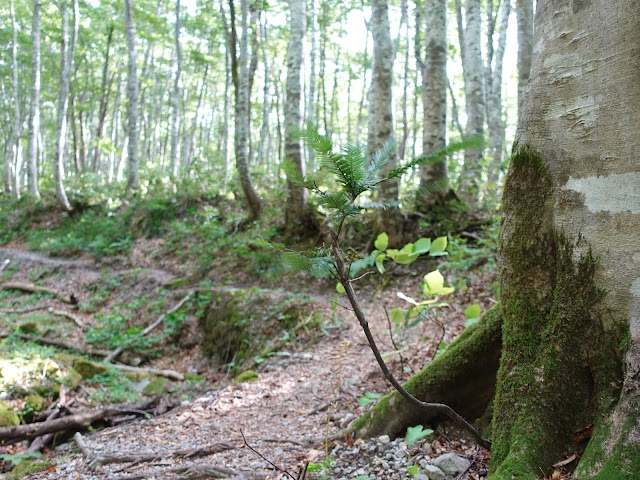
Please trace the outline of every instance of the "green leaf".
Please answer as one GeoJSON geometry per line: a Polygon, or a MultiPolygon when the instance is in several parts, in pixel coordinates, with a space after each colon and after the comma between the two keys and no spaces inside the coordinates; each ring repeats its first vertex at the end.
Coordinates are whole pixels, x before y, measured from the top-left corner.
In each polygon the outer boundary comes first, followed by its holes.
{"type": "Polygon", "coordinates": [[[404,265],[409,264],[413,262],[417,259],[417,256],[414,256],[408,253],[399,253],[393,258],[396,263],[404,265]]]}
{"type": "Polygon", "coordinates": [[[384,232],[379,234],[374,243],[375,248],[381,251],[385,251],[387,249],[388,245],[388,235],[384,232]]]}
{"type": "Polygon", "coordinates": [[[464,313],[467,319],[471,320],[472,319],[476,319],[480,318],[481,308],[479,304],[473,304],[466,308],[464,313]]]}
{"type": "Polygon", "coordinates": [[[413,465],[407,468],[407,473],[410,475],[415,476],[419,474],[419,469],[418,465],[413,465]]]}
{"type": "Polygon", "coordinates": [[[431,245],[430,252],[430,256],[440,256],[447,255],[446,249],[447,247],[447,236],[442,236],[444,237],[439,237],[434,240],[431,245]]]}
{"type": "Polygon", "coordinates": [[[426,238],[419,238],[415,243],[413,247],[413,254],[423,254],[429,252],[429,251],[431,247],[431,240],[426,238]]]}
{"type": "Polygon", "coordinates": [[[381,254],[376,257],[375,263],[378,270],[380,274],[384,274],[385,270],[383,263],[386,256],[385,254],[381,254]]]}
{"type": "Polygon", "coordinates": [[[424,277],[424,293],[426,297],[429,297],[439,295],[448,295],[454,291],[454,287],[444,287],[444,278],[438,269],[434,271],[429,273],[424,277]]]}
{"type": "Polygon", "coordinates": [[[295,271],[308,271],[312,269],[313,263],[311,259],[299,253],[295,252],[282,252],[281,257],[282,261],[288,270],[295,271]]]}
{"type": "Polygon", "coordinates": [[[403,309],[396,308],[389,310],[389,315],[391,320],[394,324],[398,325],[403,322],[405,317],[406,317],[407,311],[403,309]]]}
{"type": "Polygon", "coordinates": [[[381,397],[381,393],[371,392],[365,392],[358,400],[361,407],[365,407],[366,406],[377,399],[381,397]]]}
{"type": "Polygon", "coordinates": [[[339,282],[336,285],[336,292],[340,294],[341,294],[345,293],[345,289],[343,285],[339,282]]]}
{"type": "Polygon", "coordinates": [[[469,318],[465,323],[465,327],[468,327],[478,322],[479,320],[479,318],[469,318]]]}
{"type": "Polygon", "coordinates": [[[405,438],[405,442],[407,446],[408,446],[425,437],[433,433],[433,430],[429,429],[423,429],[423,425],[418,425],[414,427],[408,427],[407,432],[405,438]]]}

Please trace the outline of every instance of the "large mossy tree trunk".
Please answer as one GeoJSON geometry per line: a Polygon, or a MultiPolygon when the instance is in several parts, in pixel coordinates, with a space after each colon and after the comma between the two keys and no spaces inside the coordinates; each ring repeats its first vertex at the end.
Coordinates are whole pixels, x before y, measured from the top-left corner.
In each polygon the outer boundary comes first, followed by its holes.
{"type": "MultiPolygon", "coordinates": [[[[640,212],[640,164],[638,160],[640,112],[640,4],[632,0],[539,0],[536,18],[535,51],[529,88],[524,104],[515,147],[504,191],[500,249],[501,307],[501,356],[493,405],[491,467],[490,480],[538,479],[547,474],[552,465],[575,452],[579,461],[572,478],[579,480],[617,480],[639,478],[640,466],[640,212]]],[[[454,351],[472,346],[467,331],[445,354],[407,383],[420,398],[452,403],[442,385],[455,362],[454,351]],[[419,378],[433,379],[429,385],[419,378]]],[[[430,421],[410,414],[400,402],[390,406],[392,394],[356,423],[356,431],[362,435],[382,432],[388,422],[397,434],[409,424],[430,421]]],[[[453,389],[468,380],[455,369],[457,376],[453,389]]],[[[488,350],[476,352],[475,362],[486,360],[488,350]]],[[[464,406],[451,405],[472,420],[464,406]]]]}
{"type": "Polygon", "coordinates": [[[501,236],[501,298],[504,322],[503,351],[494,410],[491,479],[536,478],[568,452],[583,454],[573,479],[635,479],[640,471],[640,378],[636,375],[640,369],[640,168],[638,153],[640,135],[635,127],[640,121],[640,87],[636,79],[640,66],[640,4],[631,0],[551,1],[538,1],[531,76],[520,119],[518,139],[504,191],[504,209],[501,236]],[[594,423],[593,437],[584,445],[573,443],[575,433],[594,423]]]}

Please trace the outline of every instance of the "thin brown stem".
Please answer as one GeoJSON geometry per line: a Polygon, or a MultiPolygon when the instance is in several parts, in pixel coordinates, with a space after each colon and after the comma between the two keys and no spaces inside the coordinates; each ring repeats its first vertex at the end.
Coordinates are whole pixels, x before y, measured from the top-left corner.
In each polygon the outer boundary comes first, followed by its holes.
{"type": "Polygon", "coordinates": [[[358,301],[348,276],[339,244],[338,238],[335,232],[331,232],[332,236],[332,244],[335,257],[337,276],[338,281],[343,285],[346,294],[354,310],[354,313],[364,332],[371,349],[385,377],[405,400],[423,410],[432,416],[443,415],[449,418],[459,427],[467,431],[472,435],[479,445],[490,450],[491,442],[483,438],[479,432],[461,416],[446,404],[424,402],[411,395],[398,381],[390,371],[380,352],[374,339],[363,311],[358,301]]]}

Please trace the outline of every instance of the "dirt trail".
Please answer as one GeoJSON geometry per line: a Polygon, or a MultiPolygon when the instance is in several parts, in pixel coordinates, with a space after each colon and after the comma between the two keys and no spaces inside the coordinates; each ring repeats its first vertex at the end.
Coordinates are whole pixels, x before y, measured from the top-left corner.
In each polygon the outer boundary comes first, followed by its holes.
{"type": "MultiPolygon", "coordinates": [[[[323,442],[326,433],[334,434],[363,412],[357,399],[367,391],[386,393],[388,388],[382,379],[370,349],[351,312],[339,306],[336,313],[344,318],[340,332],[325,336],[302,352],[288,353],[272,357],[260,366],[258,381],[236,385],[208,385],[210,392],[158,418],[140,420],[84,435],[87,446],[94,455],[128,455],[146,452],[156,452],[159,461],[142,463],[114,463],[91,470],[85,457],[71,444],[64,445],[56,452],[69,456],[58,458],[49,471],[32,474],[29,479],[70,480],[144,478],[172,478],[168,470],[183,465],[213,466],[232,470],[241,474],[238,478],[282,479],[287,477],[284,473],[275,471],[267,462],[244,445],[241,432],[252,447],[269,461],[296,476],[304,461],[321,462],[325,457],[323,442]],[[202,447],[217,442],[225,442],[235,447],[228,451],[197,459],[160,460],[174,450],[202,447]]],[[[54,259],[32,252],[0,248],[0,259],[8,258],[23,265],[36,264],[64,270],[69,286],[100,276],[101,268],[92,261],[54,259]]],[[[380,305],[373,300],[373,291],[362,291],[362,295],[372,329],[380,339],[382,351],[395,350],[388,339],[386,318],[380,305]]],[[[164,281],[172,277],[172,273],[156,270],[143,273],[164,281]]],[[[422,332],[422,337],[438,338],[437,331],[428,328],[422,332]]],[[[329,296],[315,294],[313,300],[329,302],[329,296]]],[[[158,361],[160,365],[171,364],[171,358],[158,361]]],[[[427,355],[424,341],[422,359],[427,355]]]]}

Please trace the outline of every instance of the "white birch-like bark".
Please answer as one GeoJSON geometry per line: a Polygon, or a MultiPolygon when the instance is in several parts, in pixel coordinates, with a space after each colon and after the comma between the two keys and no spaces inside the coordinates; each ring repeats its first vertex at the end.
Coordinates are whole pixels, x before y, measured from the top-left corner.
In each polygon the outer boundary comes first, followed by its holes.
{"type": "Polygon", "coordinates": [[[249,211],[249,221],[259,218],[262,208],[261,202],[253,186],[249,170],[249,96],[250,92],[249,39],[249,0],[241,0],[241,21],[242,35],[239,43],[240,49],[239,57],[236,57],[237,31],[236,26],[234,1],[230,0],[231,26],[231,40],[229,44],[232,56],[232,70],[235,88],[235,131],[234,138],[236,161],[236,166],[249,211]]]}
{"type": "MultiPolygon", "coordinates": [[[[372,121],[370,125],[369,143],[368,149],[371,154],[383,148],[388,141],[394,141],[392,101],[394,48],[391,39],[387,0],[371,0],[372,9],[371,26],[374,47],[373,58],[373,69],[371,94],[373,105],[372,121]]],[[[399,208],[394,207],[382,210],[378,214],[376,228],[377,233],[384,232],[388,233],[390,245],[398,244],[401,238],[402,220],[399,208]]],[[[378,201],[382,203],[392,203],[398,201],[399,181],[395,179],[380,184],[378,191],[378,201]]],[[[397,166],[396,151],[395,147],[390,149],[388,161],[381,173],[385,174],[397,166]]]]}
{"type": "Polygon", "coordinates": [[[497,170],[502,163],[504,147],[505,125],[503,118],[502,94],[503,66],[504,57],[506,49],[508,24],[511,11],[511,1],[504,1],[501,8],[500,15],[500,25],[497,48],[495,52],[495,58],[491,72],[491,76],[487,78],[488,87],[487,92],[489,139],[489,146],[490,154],[493,159],[493,163],[489,174],[489,178],[495,181],[497,170]]]}
{"type": "Polygon", "coordinates": [[[270,161],[269,156],[265,157],[266,153],[266,148],[270,134],[270,113],[271,109],[270,94],[270,82],[269,67],[270,65],[267,53],[268,30],[266,16],[263,23],[261,23],[260,28],[261,43],[263,62],[263,98],[262,121],[259,143],[258,154],[258,164],[266,164],[270,161]]]}
{"type": "Polygon", "coordinates": [[[517,62],[518,66],[518,118],[520,118],[520,114],[522,107],[529,80],[533,53],[534,14],[533,0],[516,0],[516,9],[518,32],[518,58],[517,62]]]}
{"type": "Polygon", "coordinates": [[[69,8],[67,0],[61,0],[62,30],[60,57],[61,57],[60,88],[58,103],[57,120],[56,150],[54,160],[54,179],[57,201],[63,209],[70,211],[71,207],[64,189],[63,181],[64,177],[64,161],[68,131],[68,123],[69,87],[79,26],[78,21],[79,11],[78,0],[73,0],[73,21],[71,38],[69,43],[69,8]]]}
{"type": "MultiPolygon", "coordinates": [[[[467,121],[465,132],[468,137],[484,137],[485,106],[484,97],[484,81],[481,45],[481,0],[465,0],[465,16],[463,68],[465,72],[465,90],[467,121]]],[[[462,185],[465,196],[471,203],[475,202],[480,182],[481,173],[479,164],[483,155],[482,149],[470,149],[465,150],[464,166],[465,170],[462,177],[462,185]]]]}
{"type": "Polygon", "coordinates": [[[12,87],[14,106],[14,121],[10,139],[6,151],[9,153],[5,159],[4,170],[4,184],[6,192],[11,193],[12,191],[17,198],[20,195],[18,182],[15,180],[18,176],[17,170],[20,164],[19,158],[21,127],[22,129],[22,120],[20,107],[19,90],[18,65],[18,33],[13,0],[10,0],[10,8],[12,28],[12,66],[13,70],[12,75],[12,87]]]}
{"type": "MultiPolygon", "coordinates": [[[[425,13],[426,21],[426,34],[425,38],[426,52],[426,59],[423,71],[423,109],[424,113],[423,132],[423,153],[431,153],[441,149],[446,146],[447,127],[447,38],[446,34],[447,0],[427,0],[425,13]]],[[[448,172],[447,161],[444,159],[438,163],[427,162],[420,168],[420,187],[416,200],[416,208],[420,211],[429,211],[433,206],[444,204],[448,189],[448,172]]]]}
{"type": "Polygon", "coordinates": [[[137,75],[136,56],[136,48],[135,41],[136,31],[133,16],[132,0],[124,0],[125,12],[125,30],[127,39],[128,55],[128,71],[127,90],[128,94],[127,117],[128,147],[127,160],[127,191],[136,191],[139,187],[139,159],[138,155],[139,149],[138,112],[139,88],[137,75]]]}
{"type": "Polygon", "coordinates": [[[31,37],[32,47],[32,66],[31,87],[30,108],[28,132],[27,175],[28,192],[37,198],[40,198],[38,183],[38,136],[40,125],[40,90],[41,86],[40,57],[40,40],[41,20],[40,16],[41,4],[41,0],[33,0],[32,27],[31,37]]]}
{"type": "MultiPolygon", "coordinates": [[[[297,168],[303,176],[306,170],[302,153],[302,145],[300,137],[295,133],[302,129],[302,77],[301,72],[303,61],[306,24],[306,15],[305,0],[289,0],[290,10],[290,33],[287,57],[287,72],[285,114],[285,155],[297,168]]],[[[302,227],[300,223],[304,220],[307,200],[307,193],[306,189],[287,180],[287,196],[285,210],[285,227],[292,230],[302,227]]]]}
{"type": "MultiPolygon", "coordinates": [[[[314,121],[315,101],[315,95],[317,79],[316,73],[317,37],[317,0],[310,0],[310,42],[309,65],[309,85],[306,110],[306,121],[314,121]]],[[[313,171],[314,167],[314,159],[315,153],[312,147],[307,147],[307,164],[309,171],[313,171]]]]}
{"type": "Polygon", "coordinates": [[[176,74],[174,82],[174,86],[172,102],[171,137],[170,170],[170,176],[175,183],[178,172],[179,128],[179,113],[181,90],[182,58],[182,52],[180,39],[181,25],[181,7],[180,0],[176,0],[176,8],[175,13],[176,17],[175,30],[175,44],[177,61],[176,62],[176,74]]]}

